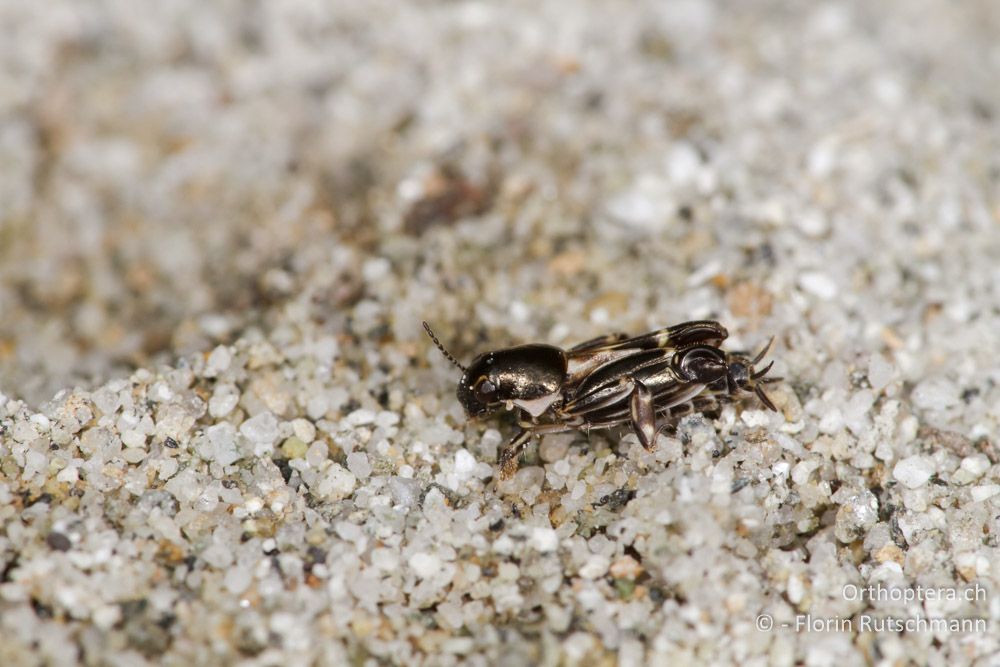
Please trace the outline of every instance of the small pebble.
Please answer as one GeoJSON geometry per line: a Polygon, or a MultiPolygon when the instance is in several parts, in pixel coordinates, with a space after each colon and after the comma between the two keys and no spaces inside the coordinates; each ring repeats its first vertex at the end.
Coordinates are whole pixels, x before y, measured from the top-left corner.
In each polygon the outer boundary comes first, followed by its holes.
{"type": "Polygon", "coordinates": [[[434,554],[430,553],[419,552],[410,557],[408,562],[410,566],[419,577],[428,578],[436,574],[441,570],[442,564],[440,558],[434,554]]]}
{"type": "Polygon", "coordinates": [[[931,378],[918,383],[912,393],[912,398],[915,405],[923,409],[930,410],[947,408],[958,404],[960,400],[958,389],[955,384],[943,378],[931,378]]]}
{"type": "Polygon", "coordinates": [[[551,528],[540,527],[536,527],[532,529],[530,541],[533,548],[543,553],[547,553],[555,551],[558,547],[558,537],[556,531],[551,528]]]}
{"type": "Polygon", "coordinates": [[[56,532],[50,532],[46,538],[46,542],[51,549],[64,552],[70,550],[72,546],[72,542],[67,536],[62,533],[56,532]]]}
{"type": "Polygon", "coordinates": [[[935,468],[933,460],[925,456],[915,455],[901,460],[893,467],[893,476],[901,483],[908,488],[915,489],[920,487],[927,483],[931,476],[935,472],[935,468]]]}
{"type": "Polygon", "coordinates": [[[801,288],[812,295],[824,300],[830,300],[837,296],[839,290],[836,283],[826,273],[815,271],[810,271],[800,275],[799,280],[799,284],[801,288]]]}
{"type": "Polygon", "coordinates": [[[353,452],[347,456],[347,467],[356,477],[363,480],[368,478],[371,475],[372,467],[369,462],[367,454],[360,452],[353,452]]]}
{"type": "Polygon", "coordinates": [[[252,442],[262,444],[271,444],[278,438],[278,422],[272,413],[268,412],[263,412],[243,422],[240,426],[240,432],[252,442]]]}

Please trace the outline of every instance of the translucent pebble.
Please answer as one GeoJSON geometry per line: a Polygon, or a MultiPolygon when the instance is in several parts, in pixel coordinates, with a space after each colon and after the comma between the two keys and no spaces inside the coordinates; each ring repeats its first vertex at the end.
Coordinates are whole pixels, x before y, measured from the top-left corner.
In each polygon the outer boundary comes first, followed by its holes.
{"type": "Polygon", "coordinates": [[[112,628],[121,618],[121,609],[118,605],[101,605],[93,611],[92,618],[93,622],[96,627],[106,632],[112,628]]]}
{"type": "Polygon", "coordinates": [[[463,448],[456,452],[455,459],[455,465],[454,472],[456,476],[463,480],[473,476],[477,467],[477,461],[470,452],[463,448]]]}
{"type": "Polygon", "coordinates": [[[108,388],[104,387],[94,392],[91,397],[96,407],[102,414],[109,415],[114,414],[117,410],[121,403],[119,393],[108,388]]]}
{"type": "Polygon", "coordinates": [[[316,432],[316,428],[313,423],[306,419],[299,418],[292,421],[292,428],[295,436],[307,444],[312,442],[315,438],[316,432]]]}
{"type": "Polygon", "coordinates": [[[240,398],[240,392],[232,385],[224,384],[218,386],[209,400],[209,411],[211,415],[216,418],[224,417],[232,412],[238,403],[240,398]]]}
{"type": "Polygon", "coordinates": [[[22,475],[23,479],[30,480],[35,474],[43,471],[47,466],[48,460],[44,454],[30,448],[25,455],[25,463],[22,475]]]}
{"type": "Polygon", "coordinates": [[[375,422],[376,426],[383,428],[389,428],[399,423],[400,417],[398,413],[387,411],[380,411],[377,416],[375,422]]]}
{"type": "Polygon", "coordinates": [[[996,484],[988,484],[970,488],[970,492],[971,498],[973,502],[980,502],[990,498],[1000,493],[1000,485],[996,484]]]}
{"type": "Polygon", "coordinates": [[[423,552],[419,552],[412,555],[408,562],[411,568],[419,577],[426,578],[430,577],[438,573],[442,567],[441,559],[435,554],[423,552]]]}
{"type": "Polygon", "coordinates": [[[523,491],[537,486],[540,487],[544,479],[544,471],[541,467],[522,467],[516,474],[514,478],[514,485],[516,489],[523,491]]]}
{"type": "Polygon", "coordinates": [[[481,442],[480,449],[480,453],[487,459],[491,460],[496,458],[498,449],[503,440],[502,434],[496,428],[489,428],[484,431],[481,442]]]}
{"type": "Polygon", "coordinates": [[[364,262],[362,266],[362,276],[366,282],[373,282],[377,281],[386,275],[391,271],[391,264],[388,259],[381,257],[374,257],[364,262]]]}
{"type": "Polygon", "coordinates": [[[978,454],[963,459],[961,463],[961,469],[967,472],[974,479],[983,475],[990,467],[990,460],[984,455],[978,454]]]}
{"type": "Polygon", "coordinates": [[[240,427],[240,432],[252,442],[262,444],[273,444],[279,435],[277,418],[270,412],[265,411],[243,422],[240,427]]]}
{"type": "Polygon", "coordinates": [[[158,467],[160,479],[167,480],[175,474],[179,468],[178,462],[173,458],[167,458],[165,459],[161,459],[158,467]]]}
{"type": "Polygon", "coordinates": [[[912,400],[917,407],[924,409],[938,409],[947,408],[955,405],[959,402],[958,389],[954,383],[942,377],[925,379],[915,387],[912,394],[912,400]]]}
{"type": "Polygon", "coordinates": [[[329,401],[325,395],[320,394],[310,397],[307,403],[306,410],[307,414],[310,419],[317,420],[323,417],[326,413],[329,407],[329,401]]]}
{"type": "Polygon", "coordinates": [[[40,413],[35,413],[30,416],[30,421],[38,427],[40,433],[48,433],[51,426],[51,422],[48,417],[40,413]]]}
{"type": "Polygon", "coordinates": [[[261,499],[257,497],[252,497],[247,499],[244,505],[247,512],[251,514],[260,511],[263,507],[263,503],[261,499]]]}
{"type": "Polygon", "coordinates": [[[335,526],[335,531],[340,538],[355,543],[362,543],[366,541],[366,536],[362,527],[349,521],[339,521],[335,526]]]}
{"type": "Polygon", "coordinates": [[[585,579],[595,579],[602,576],[607,572],[610,565],[610,561],[606,556],[598,554],[592,554],[586,561],[579,571],[579,575],[585,579]]]}
{"type": "Polygon", "coordinates": [[[206,435],[210,446],[201,448],[199,452],[204,458],[215,461],[222,465],[230,465],[242,457],[236,445],[236,433],[234,427],[227,422],[221,422],[206,429],[206,435]]]}
{"type": "Polygon", "coordinates": [[[644,182],[642,178],[635,188],[616,195],[607,202],[607,213],[622,227],[650,233],[661,231],[670,219],[670,212],[676,208],[675,204],[667,197],[653,177],[647,177],[644,182]]]}
{"type": "Polygon", "coordinates": [[[365,479],[369,477],[373,468],[369,462],[367,454],[360,452],[353,452],[347,456],[347,467],[358,479],[365,479]]]}
{"type": "Polygon", "coordinates": [[[684,185],[690,183],[695,177],[701,166],[701,159],[696,149],[689,144],[681,142],[674,145],[670,151],[667,160],[667,167],[671,179],[675,184],[684,185]]]}
{"type": "Polygon", "coordinates": [[[349,580],[349,586],[350,590],[362,605],[372,605],[376,604],[381,593],[381,587],[378,580],[366,572],[360,577],[349,580]]]}
{"type": "Polygon", "coordinates": [[[220,569],[228,567],[233,561],[233,556],[232,549],[220,543],[214,543],[201,554],[203,560],[211,566],[220,569]]]}
{"type": "Polygon", "coordinates": [[[417,480],[402,477],[394,476],[389,479],[388,485],[390,494],[394,503],[406,507],[412,507],[417,504],[421,491],[421,486],[417,480]]]}
{"type": "Polygon", "coordinates": [[[805,591],[804,583],[801,577],[797,576],[790,576],[787,585],[787,594],[790,601],[795,604],[799,603],[803,598],[805,591]]]}
{"type": "Polygon", "coordinates": [[[539,457],[544,461],[549,463],[558,461],[566,457],[569,447],[569,445],[573,438],[573,434],[555,434],[544,437],[539,445],[539,457]]]}
{"type": "Polygon", "coordinates": [[[126,449],[122,452],[122,456],[125,461],[131,464],[136,464],[142,461],[146,456],[146,450],[139,447],[131,447],[126,449]]]}
{"type": "Polygon", "coordinates": [[[844,409],[844,420],[853,433],[860,435],[868,429],[869,424],[868,415],[871,408],[874,403],[875,397],[873,391],[867,389],[863,389],[853,394],[844,409]]]}
{"type": "Polygon", "coordinates": [[[156,402],[165,402],[173,399],[174,393],[167,382],[157,382],[150,388],[149,397],[156,402]]]}
{"type": "Polygon", "coordinates": [[[356,478],[352,473],[338,464],[333,463],[322,475],[315,489],[316,495],[329,500],[339,500],[351,494],[356,486],[356,478]]]}
{"type": "Polygon", "coordinates": [[[845,543],[849,543],[861,538],[875,525],[878,519],[878,500],[870,491],[864,491],[850,497],[840,508],[837,513],[835,523],[835,534],[838,540],[845,543]]]}
{"type": "Polygon", "coordinates": [[[27,421],[17,421],[11,430],[11,434],[15,440],[23,443],[27,443],[32,441],[39,437],[38,431],[34,425],[27,421]]]}
{"type": "Polygon", "coordinates": [[[850,421],[856,421],[862,419],[869,411],[875,400],[873,392],[867,389],[863,389],[853,394],[847,404],[845,415],[846,419],[850,421]]]}
{"type": "Polygon", "coordinates": [[[354,411],[347,415],[344,420],[348,425],[353,426],[367,425],[375,422],[376,415],[372,410],[364,409],[363,408],[354,411]]]}
{"type": "Polygon", "coordinates": [[[516,581],[520,575],[520,569],[516,563],[510,562],[503,562],[498,565],[497,579],[511,581],[516,581]]]}
{"type": "Polygon", "coordinates": [[[131,447],[140,448],[146,446],[146,436],[142,433],[136,430],[127,430],[121,434],[122,443],[127,447],[131,447]]]}
{"type": "Polygon", "coordinates": [[[399,565],[399,557],[398,553],[388,548],[377,548],[371,551],[371,559],[372,565],[381,570],[387,572],[396,569],[399,565]]]}
{"type": "Polygon", "coordinates": [[[741,415],[741,419],[747,426],[754,427],[765,427],[770,421],[772,412],[761,410],[750,409],[744,411],[741,415]]]}
{"type": "Polygon", "coordinates": [[[232,360],[232,354],[228,346],[219,345],[210,353],[206,362],[206,366],[204,374],[207,377],[214,377],[228,369],[232,360]]]}
{"type": "Polygon", "coordinates": [[[308,447],[305,456],[307,463],[312,467],[318,468],[329,456],[329,450],[325,442],[315,442],[308,447]]]}
{"type": "Polygon", "coordinates": [[[805,234],[810,237],[816,238],[826,234],[829,228],[829,223],[827,217],[819,211],[808,211],[796,217],[794,221],[797,228],[805,234]]]}
{"type": "Polygon", "coordinates": [[[815,460],[807,460],[805,461],[801,461],[794,466],[791,471],[791,477],[793,482],[797,485],[802,485],[807,482],[811,474],[820,464],[820,462],[815,460]]]}
{"type": "Polygon", "coordinates": [[[475,640],[471,637],[454,636],[444,641],[441,646],[442,653],[464,655],[474,650],[475,646],[475,640]]]}
{"type": "Polygon", "coordinates": [[[460,434],[445,424],[441,423],[433,423],[427,425],[419,431],[418,436],[420,440],[433,447],[442,446],[448,443],[454,437],[460,434]]]}
{"type": "Polygon", "coordinates": [[[920,487],[926,483],[934,472],[935,468],[933,460],[926,456],[914,455],[899,461],[895,466],[893,470],[893,476],[905,486],[911,489],[915,489],[920,487]]]}
{"type": "Polygon", "coordinates": [[[537,550],[544,553],[555,551],[558,547],[559,542],[557,533],[554,529],[546,527],[534,527],[531,532],[530,541],[531,546],[537,550]]]}
{"type": "Polygon", "coordinates": [[[880,354],[872,354],[869,360],[868,373],[867,372],[868,379],[873,391],[878,392],[889,384],[892,380],[894,373],[894,366],[889,362],[880,354]]]}
{"type": "Polygon", "coordinates": [[[805,291],[823,300],[829,300],[834,298],[839,292],[837,285],[830,276],[825,273],[817,271],[810,271],[801,274],[798,282],[800,287],[805,291]]]}
{"type": "Polygon", "coordinates": [[[224,584],[227,590],[233,594],[239,594],[246,590],[250,585],[252,581],[252,569],[245,567],[233,567],[227,570],[224,580],[224,584]]]}

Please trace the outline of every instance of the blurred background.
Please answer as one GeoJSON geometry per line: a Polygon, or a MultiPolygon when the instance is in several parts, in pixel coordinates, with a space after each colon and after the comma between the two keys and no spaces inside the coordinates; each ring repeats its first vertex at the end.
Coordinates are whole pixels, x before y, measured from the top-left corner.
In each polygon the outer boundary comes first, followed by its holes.
{"type": "MultiPolygon", "coordinates": [[[[984,304],[998,304],[1000,114],[1000,11],[994,2],[652,2],[618,5],[595,2],[197,2],[144,3],[7,0],[0,7],[0,389],[37,405],[63,387],[95,383],[231,340],[249,327],[278,328],[290,309],[357,343],[416,339],[420,318],[432,320],[460,357],[488,345],[535,339],[566,344],[614,329],[641,330],[689,318],[717,316],[754,343],[774,332],[808,331],[832,353],[852,345],[918,351],[937,325],[942,334],[981,336],[984,330],[960,328],[984,304]]],[[[818,352],[800,340],[801,362],[818,352]]]]}

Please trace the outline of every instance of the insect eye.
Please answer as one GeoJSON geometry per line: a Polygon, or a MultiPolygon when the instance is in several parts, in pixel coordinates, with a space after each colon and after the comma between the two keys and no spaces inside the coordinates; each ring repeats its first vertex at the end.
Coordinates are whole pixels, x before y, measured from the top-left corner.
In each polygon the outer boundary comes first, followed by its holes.
{"type": "Polygon", "coordinates": [[[497,390],[496,385],[485,376],[481,376],[474,385],[473,388],[477,399],[482,403],[489,403],[494,400],[496,391],[497,390]]]}

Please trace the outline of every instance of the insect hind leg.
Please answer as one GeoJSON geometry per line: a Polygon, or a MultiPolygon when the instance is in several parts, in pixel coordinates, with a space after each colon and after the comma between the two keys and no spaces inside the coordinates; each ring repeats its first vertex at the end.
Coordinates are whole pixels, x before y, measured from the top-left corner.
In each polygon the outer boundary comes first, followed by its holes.
{"type": "Polygon", "coordinates": [[[630,417],[632,427],[643,447],[648,451],[655,449],[655,439],[658,432],[656,425],[656,410],[652,392],[640,381],[633,379],[633,387],[630,397],[630,417]]]}

